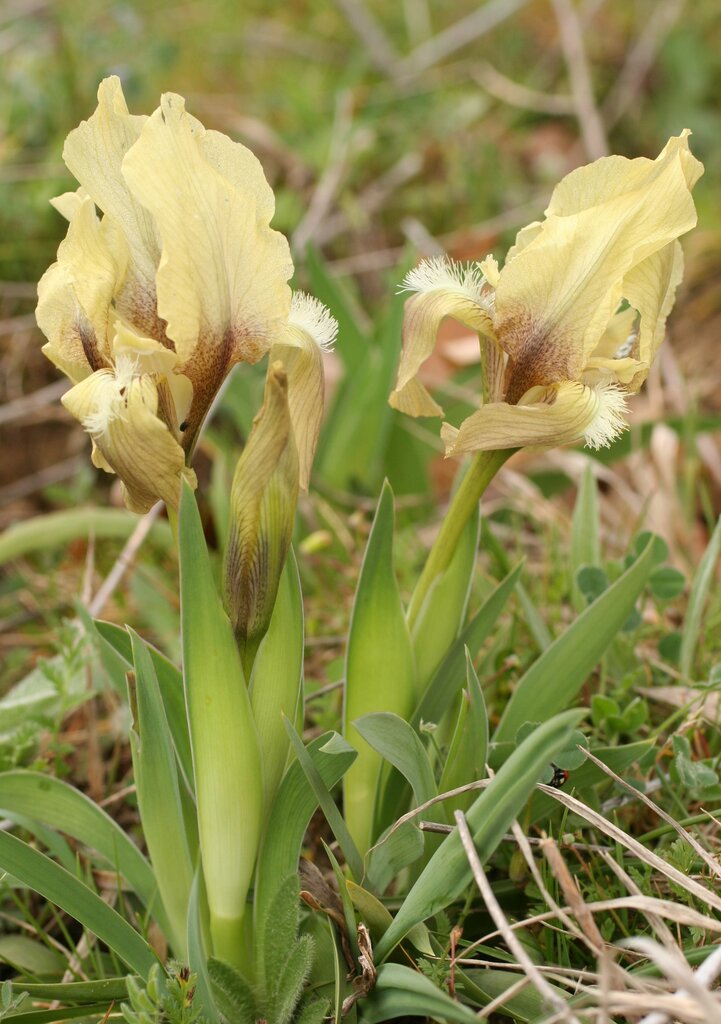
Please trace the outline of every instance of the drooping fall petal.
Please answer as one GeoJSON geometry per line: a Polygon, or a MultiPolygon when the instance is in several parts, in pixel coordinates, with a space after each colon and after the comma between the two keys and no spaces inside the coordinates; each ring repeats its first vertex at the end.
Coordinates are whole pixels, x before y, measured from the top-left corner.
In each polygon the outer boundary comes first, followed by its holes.
{"type": "Polygon", "coordinates": [[[625,397],[614,384],[602,384],[592,387],[573,381],[564,381],[556,385],[532,388],[516,406],[503,402],[489,403],[470,415],[457,429],[446,423],[441,430],[447,456],[476,451],[489,451],[528,446],[553,446],[573,442],[583,437],[590,447],[607,446],[624,429],[625,397]]]}
{"type": "Polygon", "coordinates": [[[287,282],[293,271],[287,240],[268,226],[273,210],[272,194],[256,157],[241,144],[219,143],[216,133],[207,133],[201,124],[186,112],[183,98],[174,94],[164,94],[160,108],[146,121],[138,140],[123,159],[123,174],[133,193],[156,222],[162,242],[162,256],[157,275],[158,312],[168,323],[167,331],[183,363],[193,357],[210,369],[221,359],[224,372],[237,361],[256,362],[269,348],[276,330],[288,314],[291,298],[287,282]]]}
{"type": "Polygon", "coordinates": [[[158,392],[152,377],[146,376],[123,378],[111,370],[99,370],[78,384],[62,397],[63,404],[83,425],[92,438],[105,468],[109,466],[120,478],[123,484],[126,504],[133,512],[146,513],[160,498],[176,509],[179,501],[181,479],[186,479],[193,487],[197,484],[194,472],[186,467],[184,452],[167,427],[158,417],[158,392]]]}
{"type": "Polygon", "coordinates": [[[478,268],[457,267],[444,258],[425,261],[407,275],[403,287],[416,293],[406,303],[403,328],[403,347],[396,386],[389,399],[390,404],[400,411],[413,416],[440,416],[443,411],[417,377],[420,368],[433,352],[439,327],[444,318],[450,316],[482,334],[494,338],[492,320],[482,294],[484,279],[478,268]]]}
{"type": "Polygon", "coordinates": [[[338,328],[337,322],[320,301],[302,292],[297,292],[293,295],[289,317],[270,353],[270,362],[282,361],[287,376],[289,412],[298,455],[300,487],[307,491],[323,413],[324,386],[323,352],[331,350],[338,328]]]}

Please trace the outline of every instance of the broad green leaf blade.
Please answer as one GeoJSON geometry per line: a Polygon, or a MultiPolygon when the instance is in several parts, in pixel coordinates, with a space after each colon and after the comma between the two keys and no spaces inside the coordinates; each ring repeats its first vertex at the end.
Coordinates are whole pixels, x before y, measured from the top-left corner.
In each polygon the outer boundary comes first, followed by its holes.
{"type": "Polygon", "coordinates": [[[410,719],[412,726],[417,727],[421,721],[438,723],[451,705],[465,678],[466,648],[474,658],[494,627],[518,581],[523,563],[519,563],[495,588],[472,619],[463,630],[442,661],[410,719]]]}
{"type": "MultiPolygon", "coordinates": [[[[482,864],[490,857],[513,820],[518,814],[555,755],[567,745],[574,728],[586,712],[574,710],[559,715],[535,729],[512,754],[489,785],[476,799],[466,815],[482,864]]],[[[447,906],[460,895],[471,879],[471,871],[456,828],[446,838],[428,863],[403,902],[393,922],[376,949],[376,962],[383,961],[412,927],[447,906]]]]}
{"type": "Polygon", "coordinates": [[[186,926],[190,891],[193,877],[192,851],[197,849],[196,824],[185,822],[175,754],[157,679],[149,653],[141,639],[134,631],[130,631],[135,667],[136,686],[130,690],[130,701],[135,720],[130,739],[137,794],[142,826],[161,897],[172,930],[169,936],[177,956],[186,960],[186,926]],[[194,829],[190,838],[186,831],[188,824],[194,829]]]}
{"type": "MultiPolygon", "coordinates": [[[[102,508],[78,508],[35,516],[31,519],[11,526],[0,535],[0,565],[34,552],[56,547],[63,547],[76,538],[93,536],[97,538],[127,539],[138,525],[138,516],[126,510],[102,508]]],[[[172,550],[173,545],[172,534],[168,523],[160,520],[154,523],[147,538],[167,550],[172,550]]]]}
{"type": "Polygon", "coordinates": [[[127,998],[127,981],[124,977],[103,979],[89,982],[77,982],[50,984],[22,982],[22,988],[34,999],[50,1001],[59,1000],[71,1005],[80,1005],[88,1003],[117,1001],[127,998]]]}
{"type": "Polygon", "coordinates": [[[302,738],[298,735],[289,720],[285,719],[286,725],[293,749],[300,765],[315,795],[317,804],[323,813],[342,851],[349,869],[357,879],[363,877],[363,862],[342,816],[329,790],[303,744],[302,738]]]}
{"type": "MultiPolygon", "coordinates": [[[[488,969],[479,970],[465,969],[458,972],[458,988],[469,998],[482,1007],[500,997],[506,992],[516,988],[522,976],[520,972],[504,971],[488,969]]],[[[511,1015],[513,1020],[525,1024],[542,1020],[544,1012],[548,1010],[547,1002],[533,986],[529,985],[512,996],[501,1004],[507,1014],[511,1015]]],[[[551,985],[561,999],[568,999],[568,992],[559,986],[551,985]]]]}
{"type": "Polygon", "coordinates": [[[393,494],[387,482],[382,490],[360,573],[351,619],[346,660],[346,679],[344,709],[344,735],[359,752],[358,758],[344,778],[344,816],[349,831],[359,851],[364,854],[373,841],[373,816],[382,759],[364,740],[353,723],[366,714],[383,711],[394,712],[405,719],[412,709],[415,689],[415,666],[408,628],[393,568],[393,537],[394,523],[393,494]]]}
{"type": "Polygon", "coordinates": [[[0,963],[9,965],[26,976],[61,976],[67,968],[67,960],[59,951],[25,935],[16,934],[0,935],[0,963]]]}
{"type": "Polygon", "coordinates": [[[370,995],[359,1003],[359,1024],[379,1024],[399,1018],[416,1017],[465,1024],[477,1024],[478,1018],[470,1008],[458,1002],[433,984],[425,975],[401,964],[385,964],[379,969],[376,983],[370,995]]]}
{"type": "MultiPolygon", "coordinates": [[[[291,872],[297,870],[303,838],[318,801],[300,763],[296,760],[288,767],[270,813],[259,856],[255,888],[254,911],[255,919],[264,914],[278,884],[291,872]]],[[[327,733],[311,741],[305,749],[326,788],[330,790],[338,783],[358,754],[336,733],[327,733]]]]}
{"type": "Polygon", "coordinates": [[[202,863],[208,902],[214,954],[241,968],[244,944],[242,925],[248,890],[254,872],[263,819],[262,769],[254,720],[233,631],[218,597],[197,506],[191,489],[184,484],[180,500],[179,536],[181,610],[185,693],[192,750],[202,863]]]}
{"type": "Polygon", "coordinates": [[[425,748],[415,730],[402,718],[389,712],[379,712],[365,715],[354,722],[356,730],[380,756],[398,769],[412,787],[417,805],[436,797],[437,790],[432,767],[425,748]]]}
{"type": "Polygon", "coordinates": [[[506,707],[494,737],[496,743],[513,741],[519,728],[526,722],[544,721],[571,703],[629,616],[657,560],[656,541],[652,539],[639,557],[622,576],[588,607],[538,658],[519,681],[506,707]]]}
{"type": "MultiPolygon", "coordinates": [[[[381,937],[392,922],[392,915],[385,905],[370,892],[350,880],[345,880],[344,885],[355,909],[368,927],[371,937],[375,941],[381,937]]],[[[408,938],[418,950],[430,956],[435,956],[435,951],[431,943],[427,928],[421,924],[414,927],[408,934],[408,938]]]]}
{"type": "Polygon", "coordinates": [[[208,961],[208,973],[215,1001],[223,1019],[234,1024],[256,1024],[260,1016],[253,991],[244,977],[230,965],[211,956],[208,961]]]}
{"type": "Polygon", "coordinates": [[[417,669],[417,699],[422,694],[452,643],[456,639],[465,619],[475,563],[480,527],[480,505],[477,506],[465,526],[448,567],[433,583],[425,599],[412,629],[412,639],[417,669]]]}
{"type": "Polygon", "coordinates": [[[366,878],[375,891],[382,895],[403,869],[416,862],[424,854],[425,844],[424,837],[415,821],[409,821],[394,830],[388,828],[366,855],[366,878]]]}
{"type": "MultiPolygon", "coordinates": [[[[489,743],[489,724],[483,693],[468,650],[466,650],[466,687],[461,693],[461,702],[455,730],[450,744],[439,787],[441,794],[485,777],[489,743]]],[[[473,792],[444,801],[446,820],[453,821],[452,814],[457,809],[467,810],[473,800],[473,792]]]]}
{"type": "Polygon", "coordinates": [[[0,831],[0,869],[11,875],[21,883],[55,904],[103,941],[134,971],[146,979],[153,964],[157,962],[156,956],[143,938],[128,922],[82,882],[49,858],[9,833],[0,831]]]}
{"type": "Polygon", "coordinates": [[[583,565],[601,566],[600,537],[600,528],[596,482],[593,472],[593,462],[589,459],[584,469],[580,482],[572,519],[570,554],[570,564],[573,600],[576,610],[580,612],[586,607],[586,601],[577,584],[576,577],[578,571],[583,565]]]}
{"type": "Polygon", "coordinates": [[[280,581],[278,593],[269,628],[261,642],[254,661],[250,685],[251,706],[256,725],[263,763],[266,807],[272,805],[288,759],[290,743],[283,721],[284,715],[292,721],[296,720],[302,702],[303,688],[304,625],[302,596],[296,559],[291,547],[280,581]]]}
{"type": "Polygon", "coordinates": [[[56,1022],[76,1020],[86,1022],[89,1017],[99,1017],[107,1012],[110,1005],[106,1002],[86,1005],[80,1007],[71,1007],[52,1010],[50,1009],[34,1010],[13,1015],[11,1019],[13,1024],[56,1024],[56,1022]]]}
{"type": "MultiPolygon", "coordinates": [[[[168,658],[146,641],[143,641],[150,655],[162,696],[167,720],[170,728],[178,761],[188,789],[192,794],[193,788],[192,760],[184,694],[182,673],[168,658]]],[[[114,624],[100,620],[94,620],[94,626],[102,641],[108,645],[125,663],[127,672],[133,665],[132,644],[127,630],[114,624]]]]}
{"type": "Polygon", "coordinates": [[[158,886],[150,864],[122,828],[104,811],[85,795],[64,782],[46,774],[24,770],[14,770],[0,774],[0,814],[15,820],[20,815],[26,825],[28,816],[44,825],[63,832],[101,855],[110,867],[118,871],[127,881],[147,909],[158,918],[162,928],[166,926],[158,897],[158,886]]]}
{"type": "Polygon", "coordinates": [[[693,666],[693,661],[703,616],[703,610],[712,581],[715,568],[721,549],[721,516],[717,523],[705,552],[700,562],[692,583],[683,629],[679,661],[680,672],[685,676],[690,676],[693,666]]]}

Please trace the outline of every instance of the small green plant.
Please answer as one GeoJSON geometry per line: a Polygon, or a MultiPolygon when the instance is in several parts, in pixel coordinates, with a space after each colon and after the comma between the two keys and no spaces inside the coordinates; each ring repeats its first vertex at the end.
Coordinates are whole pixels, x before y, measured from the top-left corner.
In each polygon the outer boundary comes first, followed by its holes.
{"type": "Polygon", "coordinates": [[[171,965],[169,974],[162,971],[159,965],[154,965],[145,984],[141,985],[134,978],[128,978],[127,982],[128,1002],[121,1005],[122,1018],[129,1024],[207,1024],[207,1019],[202,1014],[194,998],[196,978],[186,967],[175,968],[171,965]]]}

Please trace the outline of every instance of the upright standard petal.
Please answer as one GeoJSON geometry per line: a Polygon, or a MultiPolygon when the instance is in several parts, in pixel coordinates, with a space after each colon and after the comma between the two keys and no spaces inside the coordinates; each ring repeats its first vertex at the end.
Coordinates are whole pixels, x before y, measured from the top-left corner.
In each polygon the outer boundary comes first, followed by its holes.
{"type": "Polygon", "coordinates": [[[547,219],[536,236],[502,269],[497,291],[495,326],[500,344],[510,357],[507,381],[507,402],[516,403],[529,388],[565,379],[578,379],[623,297],[623,281],[634,268],[694,226],[697,217],[689,189],[696,172],[684,137],[667,146],[656,161],[607,158],[573,172],[555,191],[547,219]]]}
{"type": "Polygon", "coordinates": [[[216,133],[209,138],[201,124],[186,113],[182,97],[167,93],[123,161],[123,173],[135,196],[153,216],[162,238],[162,257],[157,276],[158,312],[168,322],[167,331],[195,388],[194,407],[203,390],[214,394],[231,366],[238,361],[256,362],[266,353],[289,312],[291,294],[287,282],[294,271],[286,238],[268,227],[273,205],[260,163],[249,150],[238,144],[219,144],[216,133]]]}
{"type": "Polygon", "coordinates": [[[126,273],[128,254],[124,240],[112,222],[98,219],[92,199],[88,196],[79,197],[72,210],[66,238],[60,243],[57,263],[46,272],[38,287],[39,300],[37,310],[38,324],[52,343],[53,351],[71,364],[81,362],[81,352],[92,371],[108,365],[110,353],[108,325],[112,301],[122,286],[126,273]]]}
{"type": "MultiPolygon", "coordinates": [[[[124,231],[132,257],[132,276],[140,293],[146,293],[149,301],[154,305],[154,280],[160,254],[158,235],[152,218],[133,196],[121,172],[121,166],[125,155],[138,138],[148,117],[129,114],[119,77],[112,76],[102,81],[98,90],[98,107],[91,117],[68,135],[63,152],[63,157],[69,169],[104,214],[112,219],[124,231]]],[[[129,317],[139,328],[147,330],[147,325],[129,317]]]]}

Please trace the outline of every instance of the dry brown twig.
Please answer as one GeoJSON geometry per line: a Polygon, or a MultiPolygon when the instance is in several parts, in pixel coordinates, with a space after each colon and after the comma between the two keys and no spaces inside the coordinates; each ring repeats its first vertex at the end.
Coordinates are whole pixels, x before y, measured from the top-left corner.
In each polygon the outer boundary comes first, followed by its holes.
{"type": "Polygon", "coordinates": [[[164,507],[163,502],[158,502],[152,509],[141,518],[123,548],[103,583],[87,606],[89,614],[94,617],[99,616],[123,576],[130,566],[155,521],[164,507]]]}
{"type": "Polygon", "coordinates": [[[577,13],[570,0],[551,0],[560,33],[561,43],[568,71],[571,89],[571,95],[586,154],[591,161],[609,154],[609,149],[604,126],[594,98],[591,76],[585,49],[581,25],[577,13]]]}
{"type": "Polygon", "coordinates": [[[526,4],[527,0],[490,0],[423,43],[400,61],[396,70],[398,77],[416,76],[425,72],[452,54],[460,50],[489,32],[512,15],[526,4]]]}

